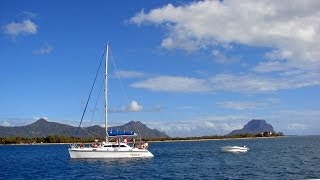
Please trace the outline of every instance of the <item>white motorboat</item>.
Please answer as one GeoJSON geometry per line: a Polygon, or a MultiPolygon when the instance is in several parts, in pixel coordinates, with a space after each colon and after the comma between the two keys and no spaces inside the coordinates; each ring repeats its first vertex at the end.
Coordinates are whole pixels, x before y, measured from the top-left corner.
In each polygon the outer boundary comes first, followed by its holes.
{"type": "MultiPolygon", "coordinates": [[[[105,115],[105,126],[106,138],[105,142],[101,142],[101,143],[96,140],[91,144],[86,144],[80,143],[76,144],[72,144],[68,150],[71,158],[151,158],[155,156],[148,150],[148,143],[140,143],[142,142],[136,144],[135,139],[131,136],[136,136],[137,134],[132,132],[124,131],[108,131],[107,120],[107,96],[108,98],[107,91],[107,76],[108,54],[109,48],[107,45],[106,50],[106,55],[105,62],[106,60],[104,77],[105,85],[105,89],[104,93],[105,103],[104,111],[105,115]],[[128,142],[127,137],[132,137],[133,142],[131,143],[128,142]],[[116,139],[116,142],[110,142],[110,138],[116,139]],[[121,139],[126,140],[122,142],[121,139]]],[[[80,128],[81,122],[79,126],[80,128]]],[[[82,118],[81,121],[82,123],[82,118]]]]}
{"type": "Polygon", "coordinates": [[[221,148],[220,147],[221,151],[226,152],[235,152],[233,153],[242,152],[246,152],[250,149],[248,147],[244,146],[225,146],[221,148]]]}

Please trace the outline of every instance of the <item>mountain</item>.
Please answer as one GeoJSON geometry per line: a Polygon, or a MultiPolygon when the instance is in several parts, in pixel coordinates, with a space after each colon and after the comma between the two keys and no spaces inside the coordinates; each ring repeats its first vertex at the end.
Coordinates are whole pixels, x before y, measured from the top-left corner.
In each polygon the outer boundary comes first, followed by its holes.
{"type": "MultiPolygon", "coordinates": [[[[50,122],[42,118],[31,124],[25,126],[21,126],[9,127],[0,126],[0,137],[10,137],[14,136],[25,137],[44,137],[52,135],[62,135],[70,137],[88,137],[88,132],[93,132],[90,134],[100,137],[104,137],[105,129],[97,125],[83,128],[79,131],[77,136],[78,127],[76,127],[64,124],[54,122],[50,122]]],[[[142,138],[164,138],[169,137],[168,135],[155,129],[150,129],[144,124],[139,121],[132,121],[128,123],[121,126],[110,127],[107,129],[129,131],[136,132],[142,136],[142,138]]]]}
{"type": "Polygon", "coordinates": [[[228,136],[240,134],[256,134],[266,132],[270,132],[275,133],[274,129],[273,129],[272,125],[268,124],[265,120],[254,119],[250,121],[243,127],[244,128],[238,130],[234,130],[228,134],[226,135],[228,136]]]}
{"type": "MultiPolygon", "coordinates": [[[[74,127],[69,125],[52,122],[49,122],[42,118],[37,121],[31,124],[24,126],[6,127],[0,126],[0,137],[8,137],[12,136],[27,137],[44,137],[50,135],[54,135],[58,134],[67,136],[71,136],[75,134],[76,134],[76,127],[74,127]]],[[[82,137],[82,134],[78,135],[82,137]]]]}
{"type": "Polygon", "coordinates": [[[151,129],[149,128],[144,124],[139,121],[132,121],[128,123],[121,126],[117,126],[109,128],[110,129],[115,129],[127,131],[129,130],[135,132],[136,132],[142,136],[140,137],[145,137],[162,138],[168,138],[170,137],[163,132],[161,132],[155,129],[151,129]]]}

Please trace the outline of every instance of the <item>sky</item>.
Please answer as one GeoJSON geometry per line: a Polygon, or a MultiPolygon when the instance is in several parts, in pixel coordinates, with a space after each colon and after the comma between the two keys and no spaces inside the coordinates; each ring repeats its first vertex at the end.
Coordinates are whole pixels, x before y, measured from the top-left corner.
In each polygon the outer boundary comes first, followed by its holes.
{"type": "MultiPolygon", "coordinates": [[[[108,126],[119,125],[132,121],[140,121],[149,127],[158,129],[173,137],[213,135],[224,135],[235,129],[239,129],[252,119],[263,119],[273,126],[275,131],[290,135],[320,135],[320,1],[316,0],[300,0],[280,1],[276,0],[254,1],[247,0],[201,1],[151,1],[147,0],[131,1],[102,0],[92,1],[35,1],[2,0],[0,7],[0,126],[20,126],[32,123],[41,117],[54,122],[78,126],[94,79],[107,43],[110,47],[110,52],[108,68],[108,126]]],[[[96,124],[103,125],[101,91],[103,69],[98,72],[98,77],[89,106],[82,127],[96,124]]]]}

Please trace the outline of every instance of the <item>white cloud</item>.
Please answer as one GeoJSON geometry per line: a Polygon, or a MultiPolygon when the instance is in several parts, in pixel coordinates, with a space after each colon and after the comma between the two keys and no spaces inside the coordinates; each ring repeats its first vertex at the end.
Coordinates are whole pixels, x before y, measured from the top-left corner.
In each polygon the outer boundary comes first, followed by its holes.
{"type": "Polygon", "coordinates": [[[284,117],[286,116],[293,120],[300,120],[304,118],[306,119],[310,119],[314,121],[319,120],[320,114],[320,109],[310,110],[306,110],[300,109],[302,110],[283,110],[279,112],[284,115],[284,117]]]}
{"type": "Polygon", "coordinates": [[[222,102],[216,103],[222,107],[229,109],[241,110],[254,109],[263,108],[265,107],[270,103],[266,102],[258,102],[242,101],[237,101],[239,102],[233,101],[225,101],[227,102],[222,102]]]}
{"type": "Polygon", "coordinates": [[[319,73],[308,73],[310,74],[305,74],[297,76],[283,77],[270,77],[254,75],[255,74],[249,75],[242,75],[220,74],[215,76],[210,79],[210,84],[211,82],[215,90],[231,91],[235,92],[254,93],[263,93],[289,89],[294,89],[303,87],[320,85],[319,73]]]}
{"type": "Polygon", "coordinates": [[[27,125],[32,123],[36,120],[41,119],[36,117],[30,118],[32,117],[28,118],[14,117],[9,117],[7,118],[1,118],[0,122],[0,126],[22,126],[27,125]],[[38,119],[35,119],[36,118],[38,119]]]}
{"type": "Polygon", "coordinates": [[[38,49],[33,51],[33,54],[40,55],[48,54],[52,53],[53,49],[54,48],[50,45],[46,43],[46,44],[42,46],[42,47],[38,49]]]}
{"type": "Polygon", "coordinates": [[[123,106],[120,108],[108,108],[108,110],[110,113],[114,113],[129,112],[139,112],[143,110],[143,106],[138,103],[137,101],[133,100],[130,104],[123,106]]]}
{"type": "MultiPolygon", "coordinates": [[[[167,120],[153,120],[147,123],[148,127],[152,127],[165,132],[169,135],[173,137],[179,136],[180,137],[192,136],[215,135],[224,135],[231,132],[232,130],[239,129],[243,128],[244,125],[252,119],[264,119],[273,126],[274,130],[278,132],[282,132],[286,135],[302,135],[319,134],[320,122],[319,124],[320,109],[309,110],[297,109],[295,110],[283,110],[263,111],[259,113],[243,113],[239,114],[219,115],[216,114],[200,116],[196,116],[189,119],[173,120],[175,119],[167,120]]],[[[270,98],[269,102],[273,101],[270,98]]]]}
{"type": "Polygon", "coordinates": [[[35,34],[37,33],[37,29],[38,27],[35,23],[30,20],[25,20],[21,22],[12,22],[6,25],[5,25],[4,29],[5,33],[11,36],[15,37],[21,35],[35,34]]]}
{"type": "Polygon", "coordinates": [[[235,57],[231,57],[227,56],[219,51],[220,50],[214,49],[212,52],[213,57],[215,62],[219,64],[231,64],[239,61],[239,58],[235,57]]]}
{"type": "Polygon", "coordinates": [[[206,80],[202,79],[192,78],[187,77],[167,76],[157,76],[157,77],[146,79],[148,80],[139,81],[132,84],[131,83],[131,87],[138,88],[142,88],[154,91],[178,92],[206,92],[210,91],[210,88],[206,85],[206,80]]]}
{"type": "Polygon", "coordinates": [[[209,93],[223,91],[246,93],[266,93],[289,89],[294,89],[311,86],[316,86],[320,85],[320,73],[316,72],[310,73],[306,73],[292,74],[289,76],[273,76],[269,77],[265,76],[252,74],[244,75],[222,74],[218,74],[214,76],[207,78],[197,78],[174,76],[158,76],[144,80],[135,82],[130,86],[136,88],[141,88],[153,91],[172,92],[195,93],[209,93]]]}
{"type": "Polygon", "coordinates": [[[259,65],[256,70],[266,71],[266,69],[262,70],[264,65],[271,71],[271,67],[275,67],[275,70],[279,70],[278,66],[271,65],[273,60],[283,60],[283,65],[307,70],[310,69],[320,70],[320,1],[316,0],[303,1],[299,0],[284,1],[270,0],[263,1],[245,0],[240,2],[237,0],[213,1],[206,0],[193,2],[182,6],[175,6],[171,4],[166,5],[160,8],[152,9],[148,12],[141,11],[129,20],[136,24],[150,24],[161,25],[168,31],[167,35],[162,41],[161,46],[168,49],[183,49],[190,52],[200,49],[214,48],[216,45],[223,46],[223,44],[241,44],[251,46],[268,47],[273,49],[267,55],[270,61],[259,65]]]}
{"type": "Polygon", "coordinates": [[[124,105],[120,107],[110,107],[108,108],[108,112],[113,113],[117,113],[138,112],[158,112],[162,111],[165,107],[161,105],[157,105],[145,108],[140,104],[137,101],[133,100],[130,104],[124,105]]]}
{"type": "Polygon", "coordinates": [[[8,127],[13,125],[9,122],[7,121],[6,121],[1,121],[0,124],[0,126],[3,126],[8,127]]]}
{"type": "Polygon", "coordinates": [[[212,114],[214,115],[200,116],[196,117],[191,120],[194,121],[208,121],[213,122],[217,124],[218,123],[236,123],[242,122],[246,120],[250,119],[250,117],[245,115],[220,115],[212,114]]]}
{"type": "Polygon", "coordinates": [[[122,78],[135,78],[144,76],[144,73],[139,72],[135,71],[131,71],[121,70],[115,73],[116,78],[117,77],[122,78]]]}
{"type": "Polygon", "coordinates": [[[140,103],[139,105],[137,101],[133,100],[128,106],[124,108],[124,111],[129,112],[138,112],[143,110],[143,106],[140,105],[140,103]]]}
{"type": "Polygon", "coordinates": [[[214,123],[207,121],[205,121],[204,124],[207,128],[215,128],[215,127],[214,123]]]}
{"type": "Polygon", "coordinates": [[[165,132],[169,135],[173,137],[201,136],[210,135],[224,135],[231,132],[233,130],[237,129],[241,129],[246,123],[249,119],[247,116],[237,115],[222,116],[214,115],[207,116],[201,116],[183,120],[184,121],[171,120],[167,123],[163,123],[163,121],[153,121],[149,124],[146,124],[151,127],[165,132]]]}
{"type": "Polygon", "coordinates": [[[287,69],[291,69],[291,68],[286,62],[282,61],[271,61],[267,62],[261,62],[256,66],[253,68],[254,71],[259,72],[265,73],[275,71],[280,71],[278,72],[289,70],[287,69]]]}

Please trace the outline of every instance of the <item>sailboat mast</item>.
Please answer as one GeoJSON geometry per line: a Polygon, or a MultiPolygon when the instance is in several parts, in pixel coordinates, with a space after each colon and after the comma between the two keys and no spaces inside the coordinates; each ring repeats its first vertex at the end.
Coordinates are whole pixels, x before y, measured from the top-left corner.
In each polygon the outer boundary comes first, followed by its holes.
{"type": "Polygon", "coordinates": [[[108,109],[108,89],[107,91],[108,83],[108,73],[107,69],[108,65],[108,52],[109,48],[107,44],[106,49],[106,54],[105,71],[105,85],[104,89],[105,101],[105,109],[104,107],[105,113],[105,123],[106,141],[106,142],[110,141],[108,139],[108,128],[107,123],[108,115],[107,117],[108,111],[107,113],[108,109]]]}

